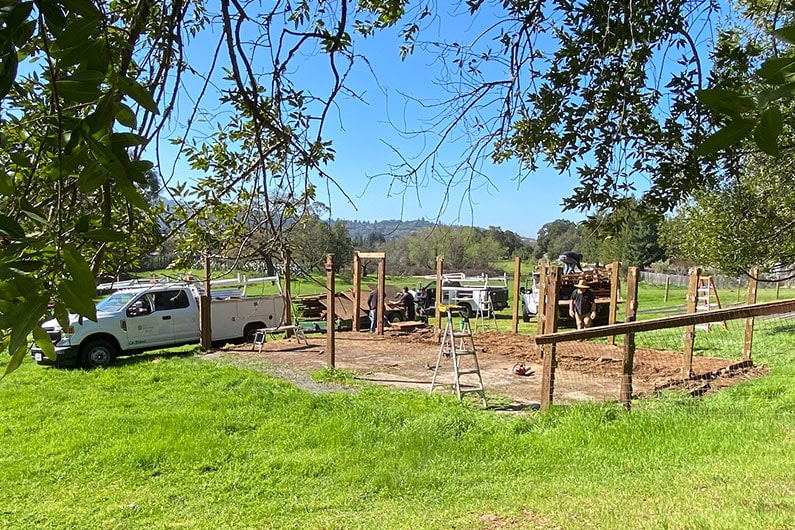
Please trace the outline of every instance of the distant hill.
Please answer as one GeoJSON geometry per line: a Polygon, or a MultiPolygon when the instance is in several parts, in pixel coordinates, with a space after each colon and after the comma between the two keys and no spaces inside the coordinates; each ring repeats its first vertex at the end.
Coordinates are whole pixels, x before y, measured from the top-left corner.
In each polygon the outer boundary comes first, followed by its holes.
{"type": "MultiPolygon", "coordinates": [[[[434,226],[433,222],[421,219],[411,220],[388,220],[368,222],[369,221],[346,220],[340,219],[347,227],[351,239],[355,240],[360,239],[364,240],[372,233],[381,233],[387,241],[392,240],[411,235],[421,229],[434,226]]],[[[536,239],[519,236],[527,242],[534,243],[536,239]]]]}
{"type": "Polygon", "coordinates": [[[410,235],[423,228],[434,226],[434,223],[426,220],[418,219],[416,220],[388,220],[368,222],[369,221],[345,220],[341,220],[347,227],[351,239],[365,239],[369,234],[378,232],[382,234],[386,240],[391,240],[410,235]]]}

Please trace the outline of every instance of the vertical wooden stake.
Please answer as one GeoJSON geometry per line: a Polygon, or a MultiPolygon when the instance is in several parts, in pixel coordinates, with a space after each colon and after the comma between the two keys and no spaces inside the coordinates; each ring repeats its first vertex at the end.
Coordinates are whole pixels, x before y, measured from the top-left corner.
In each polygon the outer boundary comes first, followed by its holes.
{"type": "Polygon", "coordinates": [[[200,298],[200,331],[201,347],[204,349],[210,349],[212,345],[211,318],[211,285],[210,280],[211,268],[209,254],[205,252],[204,261],[204,286],[203,293],[200,298]]]}
{"type": "MultiPolygon", "coordinates": [[[[293,322],[291,299],[291,255],[289,250],[285,249],[284,254],[284,270],[283,274],[284,286],[283,290],[284,308],[284,316],[283,314],[284,325],[291,326],[293,322]]],[[[293,330],[288,329],[284,335],[289,338],[293,335],[293,330]]]]}
{"type": "Polygon", "coordinates": [[[361,290],[361,259],[358,252],[354,252],[353,267],[353,292],[352,325],[352,331],[356,332],[360,332],[360,324],[361,290]]]}
{"type": "Polygon", "coordinates": [[[443,283],[442,281],[444,256],[436,256],[436,289],[435,312],[434,310],[435,319],[434,323],[435,335],[438,341],[441,341],[442,337],[441,328],[442,317],[438,309],[442,302],[442,287],[443,283]]]}
{"type": "MultiPolygon", "coordinates": [[[[545,313],[543,334],[551,334],[556,332],[558,316],[558,300],[560,296],[560,289],[562,274],[562,267],[548,267],[544,280],[544,291],[546,292],[545,313]]],[[[556,343],[551,343],[543,347],[543,366],[541,396],[540,402],[542,410],[547,410],[553,402],[555,369],[556,369],[556,343]]]]}
{"type": "Polygon", "coordinates": [[[334,258],[334,254],[326,254],[325,268],[327,279],[327,303],[326,340],[327,366],[333,370],[335,367],[335,321],[336,317],[335,306],[335,285],[334,258]]]}
{"type": "Polygon", "coordinates": [[[512,330],[514,334],[518,334],[519,316],[519,310],[521,306],[520,290],[521,274],[521,258],[517,256],[514,261],[514,288],[513,293],[514,305],[512,313],[512,330]]]}
{"type": "MultiPolygon", "coordinates": [[[[751,360],[752,347],[754,327],[754,317],[745,318],[745,332],[742,356],[743,360],[751,360]]],[[[755,304],[757,300],[758,276],[758,267],[753,267],[749,272],[749,279],[747,295],[747,304],[750,305],[755,304]]]]}
{"type": "Polygon", "coordinates": [[[384,332],[384,324],[385,306],[386,302],[385,297],[385,272],[386,268],[385,261],[385,257],[383,258],[379,258],[378,265],[378,307],[376,313],[377,322],[376,329],[376,334],[383,336],[384,332]]]}
{"type": "MultiPolygon", "coordinates": [[[[617,321],[618,302],[620,297],[620,282],[619,277],[621,262],[616,261],[610,264],[611,289],[610,298],[609,313],[608,324],[613,326],[617,321]]],[[[615,336],[612,335],[607,338],[610,345],[615,345],[615,336]]]]}
{"type": "MultiPolygon", "coordinates": [[[[620,398],[626,410],[630,410],[633,388],[632,380],[633,376],[635,345],[635,333],[629,333],[624,336],[623,366],[622,379],[620,393],[620,398]]],[[[627,279],[627,293],[625,322],[632,322],[636,320],[637,310],[638,279],[639,275],[637,267],[629,267],[627,279]]]]}
{"type": "Polygon", "coordinates": [[[544,265],[539,268],[540,275],[539,280],[539,299],[537,307],[537,335],[544,335],[544,324],[546,312],[546,303],[545,299],[546,295],[546,277],[548,270],[548,266],[544,265]]]}
{"type": "MultiPolygon", "coordinates": [[[[688,325],[685,329],[684,339],[682,375],[685,379],[692,376],[692,362],[695,338],[695,325],[688,325]]],[[[697,312],[698,296],[698,285],[701,272],[700,268],[697,267],[690,270],[688,292],[686,302],[686,314],[693,314],[697,312]]]]}
{"type": "Polygon", "coordinates": [[[668,302],[669,298],[669,296],[670,276],[666,275],[665,281],[664,302],[668,302]]]}

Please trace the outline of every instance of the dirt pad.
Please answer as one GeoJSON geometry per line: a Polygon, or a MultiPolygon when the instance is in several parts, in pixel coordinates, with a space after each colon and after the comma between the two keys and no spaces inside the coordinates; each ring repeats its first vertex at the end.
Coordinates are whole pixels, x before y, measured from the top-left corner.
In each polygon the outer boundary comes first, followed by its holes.
{"type": "MultiPolygon", "coordinates": [[[[352,371],[361,379],[395,387],[429,390],[440,349],[431,327],[408,332],[386,331],[384,337],[367,333],[337,332],[335,347],[335,368],[352,371]]],[[[488,396],[502,396],[507,408],[513,410],[538,407],[541,393],[542,361],[540,351],[530,336],[490,331],[473,335],[485,389],[488,396]],[[513,368],[521,362],[527,370],[527,375],[516,375],[513,368]]],[[[558,363],[554,383],[554,403],[618,400],[623,362],[621,347],[586,341],[559,344],[557,348],[558,363]]],[[[635,354],[633,382],[633,394],[637,395],[653,391],[657,388],[681,388],[695,395],[736,383],[759,374],[759,369],[729,370],[737,361],[704,357],[694,357],[694,377],[684,382],[681,377],[682,353],[638,348],[635,354]]],[[[264,364],[273,375],[292,380],[301,386],[307,385],[306,371],[323,369],[327,364],[326,335],[308,335],[308,346],[294,339],[269,339],[261,349],[248,344],[218,351],[214,355],[232,356],[241,362],[264,364]]],[[[452,362],[443,356],[436,381],[446,385],[441,391],[450,391],[453,375],[452,362]]]]}

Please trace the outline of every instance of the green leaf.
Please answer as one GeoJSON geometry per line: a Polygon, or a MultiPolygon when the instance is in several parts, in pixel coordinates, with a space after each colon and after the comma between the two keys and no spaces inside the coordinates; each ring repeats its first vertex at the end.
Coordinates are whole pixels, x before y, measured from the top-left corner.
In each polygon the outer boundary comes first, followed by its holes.
{"type": "Polygon", "coordinates": [[[11,359],[6,367],[3,377],[4,377],[19,368],[25,357],[27,353],[27,345],[23,344],[17,348],[18,349],[11,354],[11,359]]]}
{"type": "Polygon", "coordinates": [[[721,149],[735,145],[741,140],[748,137],[755,125],[755,121],[744,119],[739,119],[729,123],[715,133],[706,138],[705,141],[694,150],[694,155],[702,155],[715,152],[721,149]]]}
{"type": "Polygon", "coordinates": [[[768,59],[764,61],[761,67],[757,70],[757,74],[770,83],[776,85],[795,81],[792,74],[795,73],[795,57],[787,56],[768,59]]]}
{"type": "Polygon", "coordinates": [[[116,103],[115,109],[116,115],[116,120],[121,124],[134,130],[137,126],[137,120],[135,115],[130,107],[122,103],[116,103]]]}
{"type": "Polygon", "coordinates": [[[795,44],[795,25],[790,25],[772,31],[771,35],[790,44],[795,44]]]}
{"type": "Polygon", "coordinates": [[[101,92],[99,85],[93,82],[67,79],[56,81],[56,88],[58,96],[66,100],[81,103],[91,103],[99,99],[101,92]]]}
{"type": "Polygon", "coordinates": [[[146,144],[147,138],[141,135],[130,133],[112,133],[110,139],[111,143],[115,146],[120,147],[126,147],[136,145],[141,145],[146,144]]]}
{"type": "Polygon", "coordinates": [[[54,346],[48,334],[38,325],[35,325],[32,330],[34,341],[46,356],[53,361],[56,360],[56,355],[54,346]]]}
{"type": "Polygon", "coordinates": [[[44,16],[48,27],[54,34],[59,34],[66,25],[66,19],[60,7],[55,1],[49,0],[40,0],[36,3],[38,8],[44,16]]]}
{"type": "Polygon", "coordinates": [[[16,77],[18,65],[18,60],[16,50],[12,48],[10,51],[8,51],[2,55],[2,63],[0,66],[0,99],[3,99],[8,93],[16,77]]]}
{"type": "Polygon", "coordinates": [[[116,178],[115,181],[119,189],[127,200],[133,205],[144,210],[149,210],[149,204],[145,201],[136,187],[129,181],[122,177],[120,178],[116,178]]]}
{"type": "Polygon", "coordinates": [[[41,224],[47,225],[48,221],[44,215],[44,213],[38,210],[32,205],[29,202],[26,198],[22,197],[19,202],[21,211],[30,219],[35,221],[41,224]]]}
{"type": "Polygon", "coordinates": [[[62,329],[66,329],[70,326],[68,310],[62,301],[56,300],[55,302],[54,311],[55,317],[58,323],[62,329]]]}
{"type": "Polygon", "coordinates": [[[762,115],[759,123],[754,130],[754,138],[757,145],[762,151],[772,156],[778,156],[779,152],[779,147],[777,141],[783,129],[783,118],[778,107],[770,106],[762,115]]]}
{"type": "Polygon", "coordinates": [[[113,116],[114,103],[113,98],[108,95],[104,95],[92,113],[86,117],[85,122],[88,127],[89,134],[94,134],[101,131],[110,129],[113,116]]]}
{"type": "Polygon", "coordinates": [[[757,107],[754,98],[735,91],[720,89],[706,89],[697,91],[697,96],[700,101],[715,111],[725,115],[736,116],[741,113],[751,111],[757,107]]]}
{"type": "Polygon", "coordinates": [[[56,46],[63,50],[80,46],[84,51],[91,41],[91,37],[96,34],[99,23],[99,18],[78,18],[69,24],[55,42],[56,46]]]}
{"type": "Polygon", "coordinates": [[[102,15],[91,0],[61,0],[61,4],[69,11],[83,16],[84,17],[91,17],[99,19],[102,15]]]}
{"type": "Polygon", "coordinates": [[[86,166],[80,174],[78,178],[78,190],[82,193],[90,193],[98,188],[107,181],[108,173],[100,164],[93,163],[86,166]]]}
{"type": "Polygon", "coordinates": [[[4,171],[0,170],[0,194],[10,197],[13,197],[15,192],[14,185],[12,178],[4,171]]]}
{"type": "Polygon", "coordinates": [[[120,77],[118,84],[120,90],[124,93],[129,96],[145,109],[154,114],[158,114],[159,112],[156,104],[149,91],[146,89],[135,80],[127,77],[120,77]]]}
{"type": "Polygon", "coordinates": [[[87,262],[75,247],[70,244],[64,245],[62,255],[67,268],[77,288],[92,299],[96,296],[96,286],[94,276],[87,262]]]}
{"type": "Polygon", "coordinates": [[[94,241],[107,242],[121,241],[128,237],[124,233],[115,231],[110,229],[100,228],[83,233],[83,237],[94,241]]]}
{"type": "Polygon", "coordinates": [[[96,309],[93,298],[90,294],[83,291],[73,282],[67,280],[60,283],[58,290],[59,295],[66,306],[71,309],[76,313],[97,322],[96,309]]]}
{"type": "Polygon", "coordinates": [[[20,260],[15,260],[2,264],[0,268],[4,268],[8,269],[17,273],[28,273],[33,272],[37,270],[42,267],[42,262],[34,260],[18,259],[20,260]]]}
{"type": "Polygon", "coordinates": [[[25,233],[21,226],[13,219],[0,213],[0,233],[12,239],[25,239],[25,233]]]}
{"type": "Polygon", "coordinates": [[[47,307],[47,297],[35,296],[28,299],[21,303],[15,305],[13,312],[10,316],[11,324],[11,329],[9,345],[9,351],[16,351],[21,346],[25,346],[27,342],[27,338],[32,329],[42,317],[47,307]]]}

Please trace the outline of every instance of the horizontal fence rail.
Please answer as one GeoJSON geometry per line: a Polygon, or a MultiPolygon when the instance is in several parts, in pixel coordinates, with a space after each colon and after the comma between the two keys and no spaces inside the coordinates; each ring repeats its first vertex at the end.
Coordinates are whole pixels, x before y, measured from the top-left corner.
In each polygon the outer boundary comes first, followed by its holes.
{"type": "Polygon", "coordinates": [[[795,299],[790,300],[769,302],[692,314],[672,316],[633,322],[620,323],[612,325],[536,336],[535,341],[538,345],[626,334],[691,325],[702,324],[736,319],[795,312],[795,299]]]}

